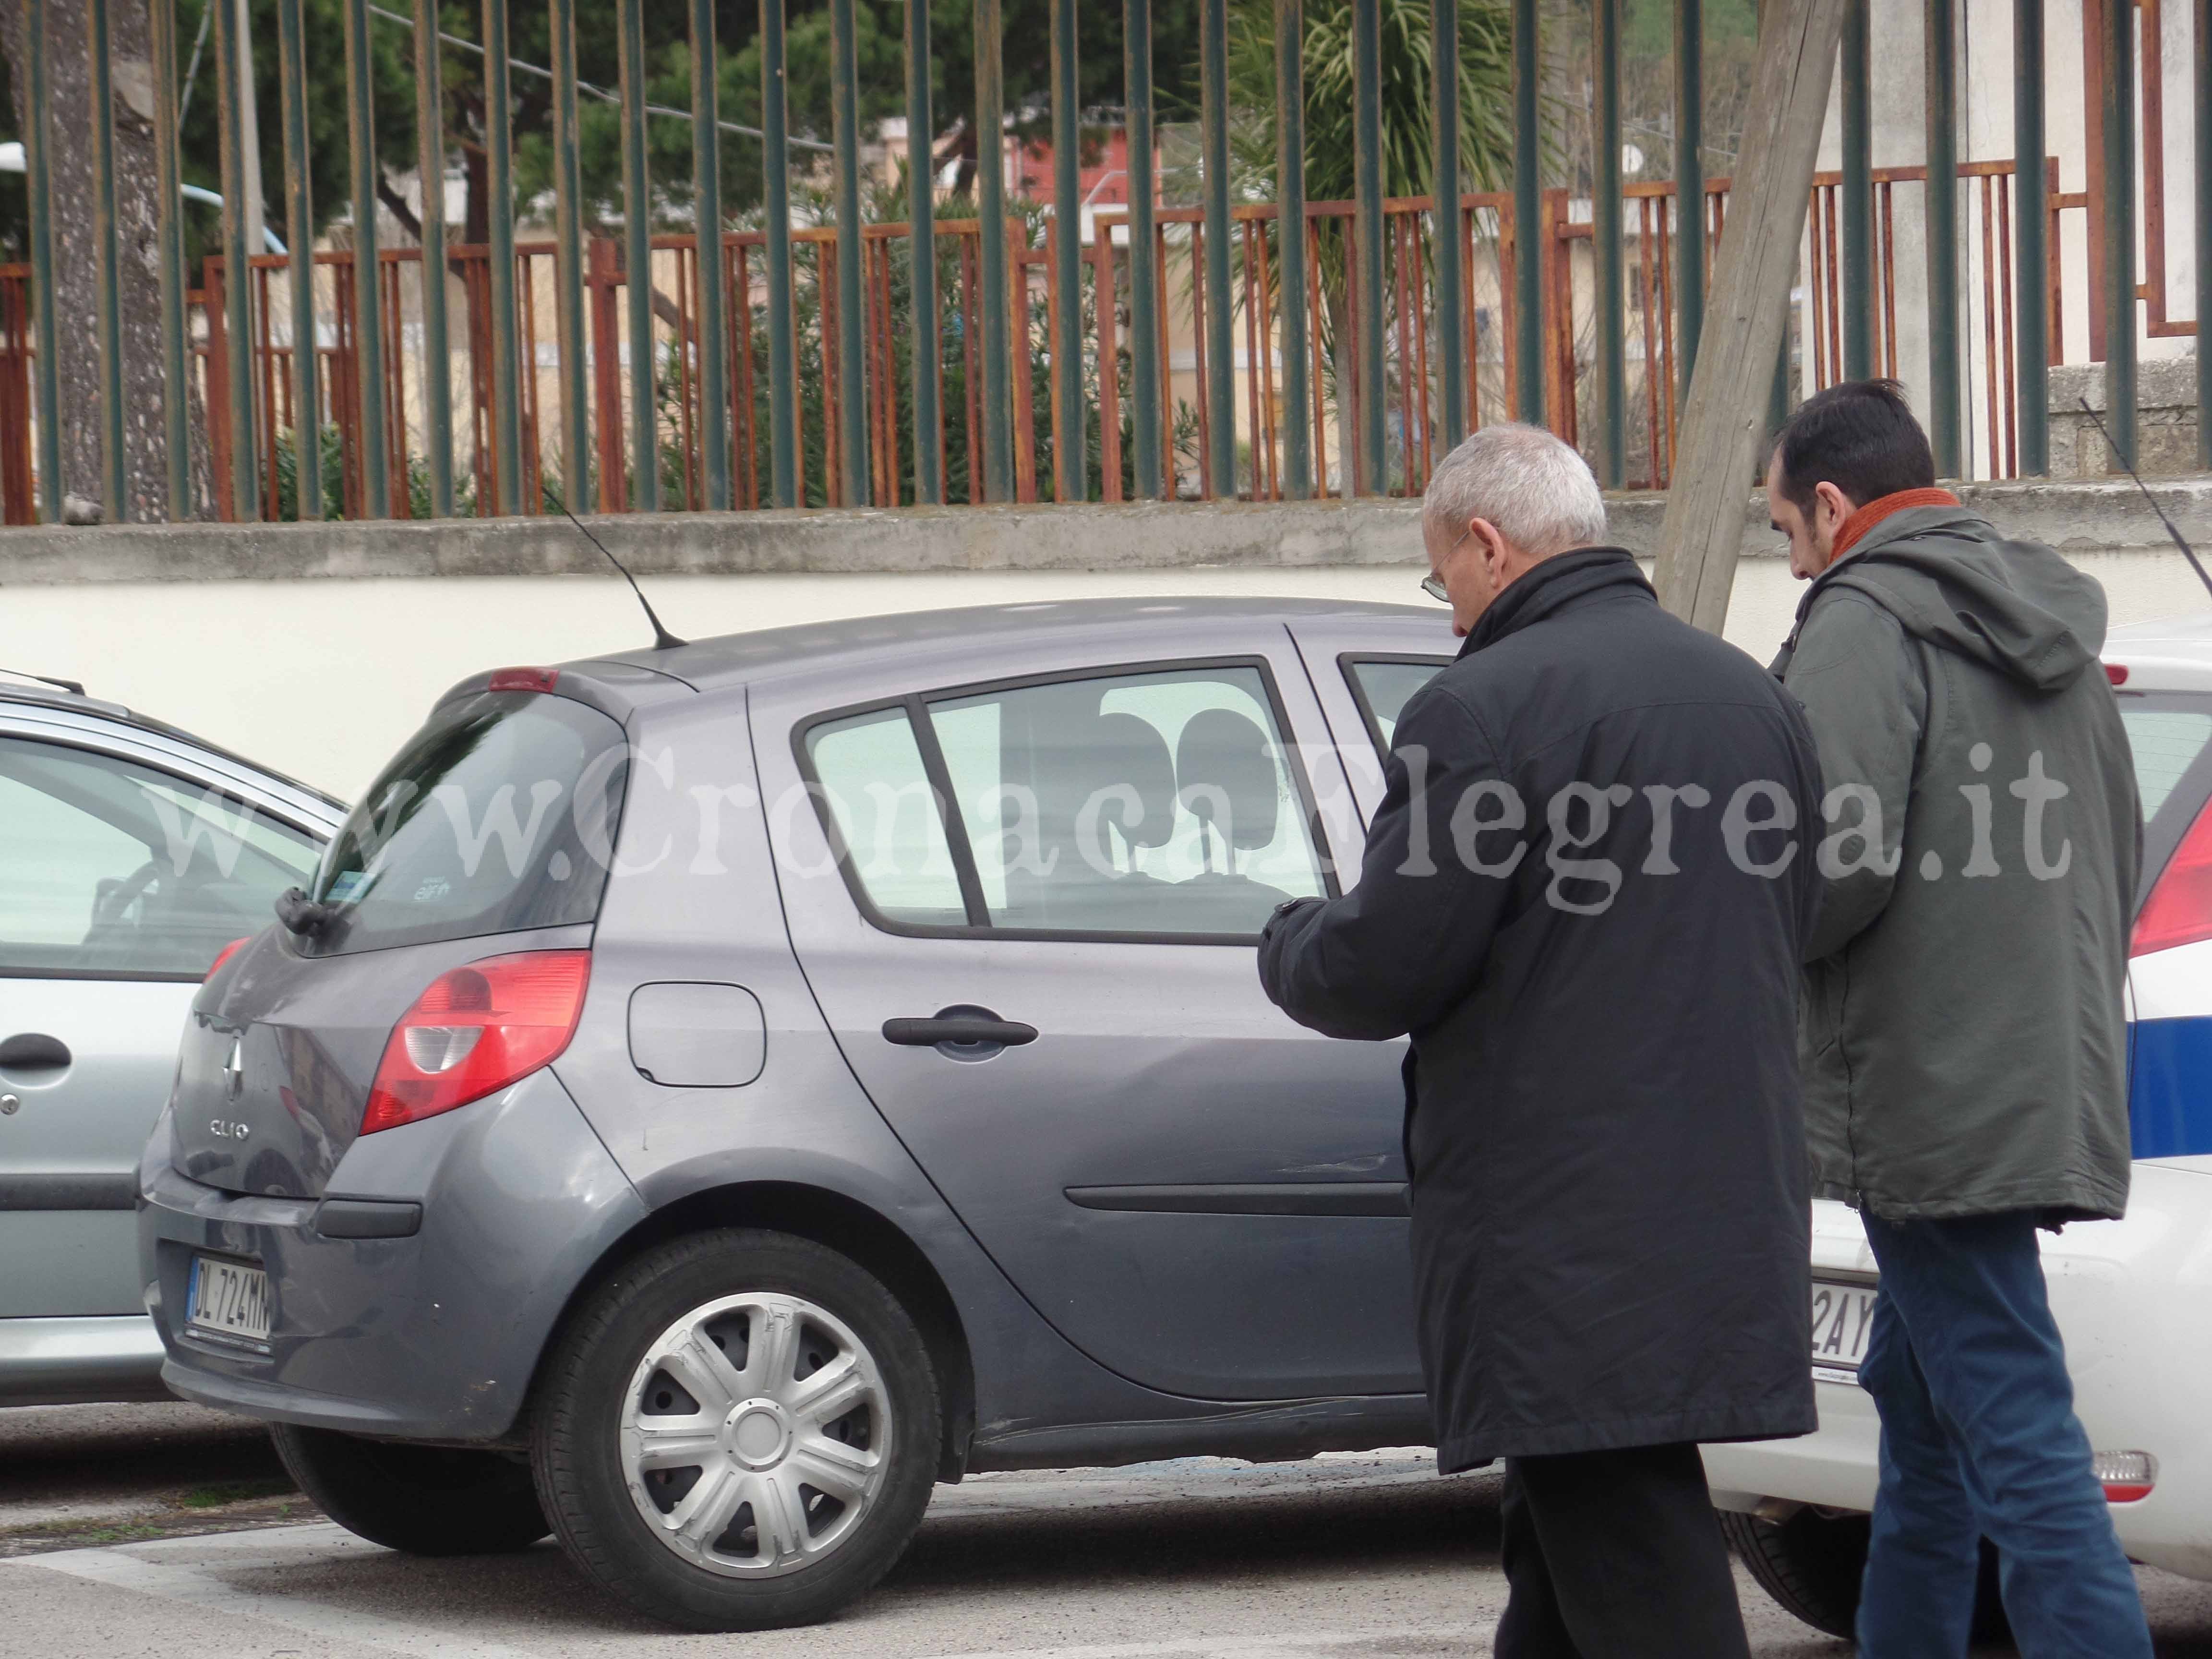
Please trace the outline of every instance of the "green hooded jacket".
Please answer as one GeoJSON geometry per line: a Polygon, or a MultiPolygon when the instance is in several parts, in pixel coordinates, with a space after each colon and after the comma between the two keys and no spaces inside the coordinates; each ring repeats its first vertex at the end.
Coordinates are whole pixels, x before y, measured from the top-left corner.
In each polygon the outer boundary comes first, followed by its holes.
{"type": "Polygon", "coordinates": [[[2046,546],[2005,540],[1982,515],[1959,505],[1896,510],[1812,583],[1774,669],[1807,710],[1827,791],[1817,854],[1824,881],[1822,910],[1808,943],[1799,1045],[1814,1195],[1845,1199],[1892,1221],[2033,1210],[2049,1223],[2124,1214],[2130,1176],[2123,988],[2142,834],[2131,756],[2111,687],[2098,662],[2108,614],[2102,587],[2046,546]]]}

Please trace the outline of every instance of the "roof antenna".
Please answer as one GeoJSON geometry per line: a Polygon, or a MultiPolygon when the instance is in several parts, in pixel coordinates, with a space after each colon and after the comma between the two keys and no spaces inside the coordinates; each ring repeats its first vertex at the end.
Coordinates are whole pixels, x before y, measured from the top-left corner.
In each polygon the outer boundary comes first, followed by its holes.
{"type": "Polygon", "coordinates": [[[2115,442],[2102,420],[2087,402],[2085,396],[2076,400],[2104,438],[2108,447],[2152,507],[2171,538],[2186,557],[2195,573],[2209,592],[2212,592],[2212,577],[2195,551],[2185,539],[2115,442]]]}
{"type": "Polygon", "coordinates": [[[631,587],[653,629],[655,649],[674,649],[690,642],[671,634],[662,623],[630,572],[592,532],[569,509],[550,485],[540,482],[543,492],[586,539],[617,568],[631,587]]]}

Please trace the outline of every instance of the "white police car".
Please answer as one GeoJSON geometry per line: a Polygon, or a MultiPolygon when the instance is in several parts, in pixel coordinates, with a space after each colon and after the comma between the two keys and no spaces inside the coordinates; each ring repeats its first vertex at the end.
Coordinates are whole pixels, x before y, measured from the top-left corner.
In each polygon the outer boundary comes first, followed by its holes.
{"type": "MultiPolygon", "coordinates": [[[[2114,629],[2105,654],[2133,751],[2146,826],[2130,966],[2130,1109],[2135,1164],[2129,1212],[2124,1221],[2072,1224],[2042,1243],[2051,1305],[2064,1337],[2079,1413],[2093,1444],[2119,1538],[2130,1558],[2191,1577],[2212,1580],[2212,1328],[2203,1312],[2212,1295],[2212,613],[2114,629]]],[[[1856,1213],[1841,1204],[1819,1201],[1813,1214],[1814,1354],[1821,1429],[1805,1439],[1706,1447],[1704,1459],[1724,1526],[1754,1577],[1786,1608],[1826,1632],[1850,1634],[1877,1480],[1878,1420],[1873,1401],[1855,1380],[1878,1280],[1856,1213]]]]}

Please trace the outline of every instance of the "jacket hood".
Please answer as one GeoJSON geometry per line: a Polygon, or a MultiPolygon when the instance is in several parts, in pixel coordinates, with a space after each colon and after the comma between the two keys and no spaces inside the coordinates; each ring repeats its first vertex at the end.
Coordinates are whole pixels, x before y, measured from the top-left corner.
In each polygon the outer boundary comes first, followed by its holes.
{"type": "Polygon", "coordinates": [[[2006,541],[1982,515],[1958,507],[1924,507],[1899,510],[1874,527],[1853,551],[1814,580],[1797,611],[1799,628],[1823,592],[1848,588],[1893,616],[1907,634],[1995,668],[2027,687],[2045,692],[2063,689],[2097,661],[2106,637],[2108,605],[2101,586],[2051,549],[2034,543],[2006,541]]]}
{"type": "Polygon", "coordinates": [[[1589,547],[1556,555],[1535,565],[1507,588],[1476,621],[1459,653],[1462,658],[1590,595],[1607,589],[1632,590],[1656,604],[1656,593],[1628,550],[1613,547],[1589,547]]]}

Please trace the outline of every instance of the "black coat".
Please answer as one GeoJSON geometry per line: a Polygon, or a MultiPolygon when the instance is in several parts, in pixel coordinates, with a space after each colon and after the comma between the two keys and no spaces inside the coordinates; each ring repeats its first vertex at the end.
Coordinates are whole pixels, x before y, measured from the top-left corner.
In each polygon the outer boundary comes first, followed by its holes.
{"type": "Polygon", "coordinates": [[[1479,622],[1459,657],[1404,708],[1357,886],[1343,897],[1285,907],[1270,924],[1259,956],[1267,994],[1300,1023],[1337,1037],[1379,1040],[1412,1033],[1406,1149],[1413,1187],[1412,1247],[1424,1367],[1445,1473],[1510,1455],[1803,1434],[1817,1426],[1809,1370],[1808,1202],[1796,1043],[1799,948],[1817,903],[1818,762],[1802,712],[1750,657],[1664,613],[1627,552],[1591,548],[1547,560],[1510,586],[1479,622]],[[1701,787],[1709,804],[1674,800],[1662,835],[1650,787],[1701,787]],[[1522,803],[1527,828],[1480,829],[1507,815],[1507,789],[1522,803]],[[1593,796],[1602,790],[1607,823],[1593,839],[1593,796]],[[1792,815],[1800,830],[1745,828],[1792,815]]]}

